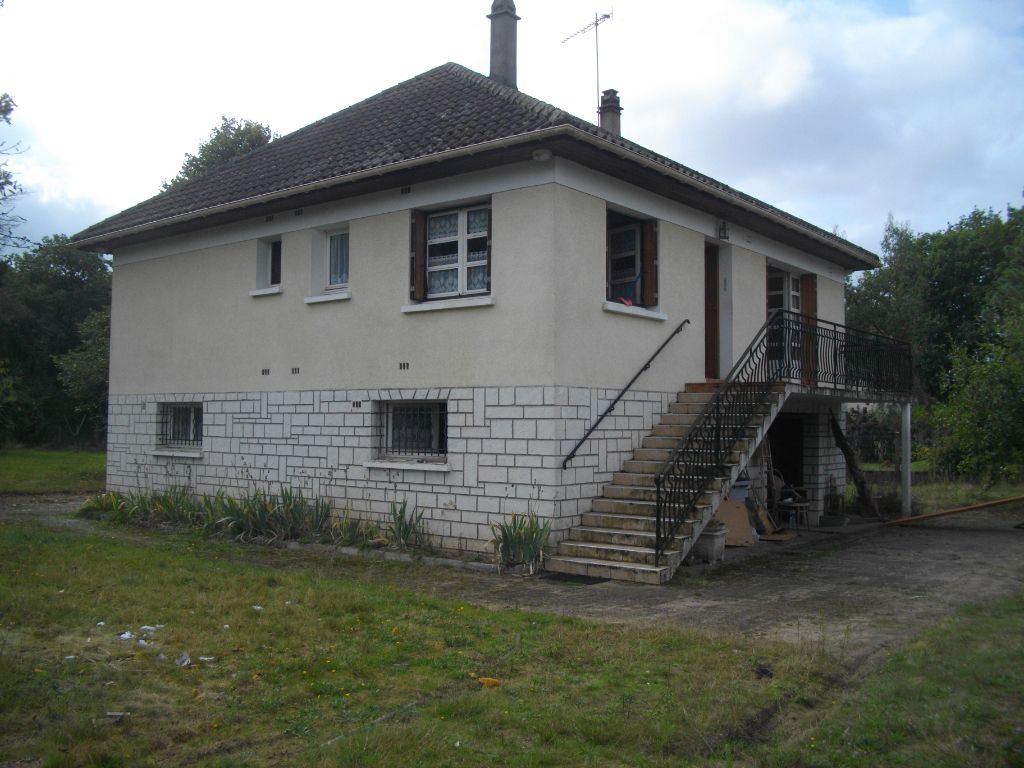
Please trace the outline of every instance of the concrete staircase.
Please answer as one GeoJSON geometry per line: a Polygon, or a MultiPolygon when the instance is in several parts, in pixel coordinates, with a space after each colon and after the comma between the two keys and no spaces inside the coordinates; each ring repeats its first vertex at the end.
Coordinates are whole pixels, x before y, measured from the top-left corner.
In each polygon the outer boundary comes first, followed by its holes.
{"type": "Polygon", "coordinates": [[[545,561],[545,570],[560,573],[656,584],[669,581],[763,438],[785,400],[785,390],[774,390],[753,422],[735,444],[726,464],[708,485],[690,519],[681,526],[671,546],[667,548],[659,564],[655,564],[655,542],[656,474],[684,441],[688,431],[717,388],[717,383],[688,384],[632,456],[604,488],[601,496],[592,500],[590,511],[583,513],[581,522],[545,561]]]}

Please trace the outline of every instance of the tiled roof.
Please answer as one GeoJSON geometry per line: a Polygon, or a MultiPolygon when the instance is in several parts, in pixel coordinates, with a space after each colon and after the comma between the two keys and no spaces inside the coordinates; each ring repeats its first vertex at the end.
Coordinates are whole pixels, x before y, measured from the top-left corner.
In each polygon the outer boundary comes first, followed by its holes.
{"type": "MultiPolygon", "coordinates": [[[[73,240],[106,244],[128,230],[182,217],[276,193],[287,195],[287,191],[356,173],[559,126],[575,128],[618,147],[755,210],[759,210],[845,250],[861,250],[850,243],[656,153],[607,132],[564,111],[454,63],[443,64],[227,163],[202,177],[177,186],[77,233],[73,240]]],[[[870,261],[874,256],[863,252],[870,261]]]]}

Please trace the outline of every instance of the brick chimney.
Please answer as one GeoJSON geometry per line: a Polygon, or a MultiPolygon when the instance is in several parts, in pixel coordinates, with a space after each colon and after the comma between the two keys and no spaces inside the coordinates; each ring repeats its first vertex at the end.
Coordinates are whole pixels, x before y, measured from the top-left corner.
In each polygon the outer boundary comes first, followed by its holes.
{"type": "Polygon", "coordinates": [[[621,136],[621,116],[622,110],[618,93],[615,89],[609,89],[602,92],[601,101],[599,109],[600,123],[601,128],[617,136],[621,136]]]}
{"type": "Polygon", "coordinates": [[[514,0],[494,0],[488,17],[491,21],[490,64],[490,78],[502,84],[517,88],[517,23],[520,17],[516,15],[514,0]]]}

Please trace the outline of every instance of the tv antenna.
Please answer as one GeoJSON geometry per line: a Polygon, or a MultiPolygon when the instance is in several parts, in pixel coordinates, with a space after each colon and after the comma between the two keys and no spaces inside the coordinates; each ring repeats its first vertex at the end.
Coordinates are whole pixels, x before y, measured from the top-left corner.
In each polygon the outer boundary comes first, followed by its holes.
{"type": "Polygon", "coordinates": [[[592,29],[594,30],[595,48],[595,76],[598,113],[600,113],[601,94],[600,89],[599,50],[599,42],[598,29],[601,24],[612,19],[613,15],[610,11],[609,13],[599,15],[595,13],[593,21],[564,39],[560,42],[565,43],[574,38],[585,34],[592,29]]]}

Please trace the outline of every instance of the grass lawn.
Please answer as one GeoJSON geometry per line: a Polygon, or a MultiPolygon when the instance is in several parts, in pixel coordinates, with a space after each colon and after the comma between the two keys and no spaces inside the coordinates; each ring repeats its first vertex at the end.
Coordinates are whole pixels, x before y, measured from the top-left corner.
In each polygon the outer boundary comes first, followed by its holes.
{"type": "Polygon", "coordinates": [[[105,453],[101,451],[70,451],[18,449],[0,450],[0,493],[95,493],[103,490],[105,482],[105,453]]]}
{"type": "Polygon", "coordinates": [[[1013,597],[983,606],[966,606],[958,614],[927,631],[911,645],[895,654],[859,687],[840,696],[822,709],[816,726],[796,733],[781,733],[775,743],[760,751],[756,764],[784,768],[873,768],[877,766],[926,766],[930,768],[960,768],[964,766],[1024,766],[1024,641],[1024,592],[1013,597]]]}
{"type": "MultiPolygon", "coordinates": [[[[343,576],[335,558],[307,551],[267,550],[262,564],[238,545],[173,535],[98,536],[0,525],[0,762],[43,760],[42,765],[425,765],[541,765],[660,766],[703,765],[726,756],[768,712],[821,697],[830,684],[830,661],[813,650],[671,629],[589,623],[537,613],[486,610],[343,576]],[[484,677],[501,681],[490,689],[477,681],[484,677]],[[175,664],[186,651],[194,666],[175,664]]],[[[416,567],[382,562],[365,568],[416,567]]]]}

